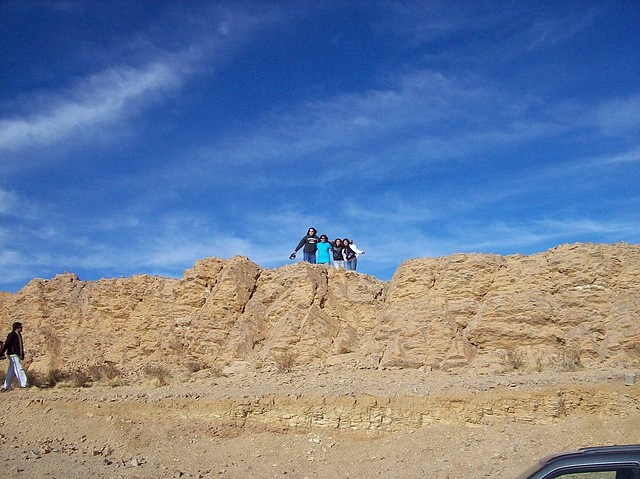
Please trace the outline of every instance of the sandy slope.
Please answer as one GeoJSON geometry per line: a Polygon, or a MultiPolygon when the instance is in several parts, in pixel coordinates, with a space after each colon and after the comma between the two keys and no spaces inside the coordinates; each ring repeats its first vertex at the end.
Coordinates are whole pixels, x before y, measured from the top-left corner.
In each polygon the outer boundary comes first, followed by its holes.
{"type": "Polygon", "coordinates": [[[139,385],[107,387],[14,390],[0,396],[0,462],[7,478],[72,478],[257,477],[310,478],[323,477],[448,478],[514,477],[540,457],[559,450],[597,444],[640,443],[640,380],[629,386],[624,381],[638,370],[598,370],[530,375],[497,375],[471,376],[411,370],[351,370],[327,367],[286,373],[241,369],[225,377],[193,377],[187,382],[158,387],[139,385]]]}

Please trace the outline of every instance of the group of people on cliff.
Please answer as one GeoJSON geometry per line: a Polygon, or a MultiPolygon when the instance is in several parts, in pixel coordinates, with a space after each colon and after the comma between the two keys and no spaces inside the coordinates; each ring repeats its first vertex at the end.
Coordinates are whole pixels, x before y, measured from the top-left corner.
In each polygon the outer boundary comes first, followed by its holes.
{"type": "Polygon", "coordinates": [[[366,252],[359,250],[353,241],[346,238],[336,238],[331,242],[325,234],[318,236],[317,231],[314,227],[310,227],[305,235],[300,241],[290,256],[292,260],[296,258],[296,254],[302,247],[303,251],[303,260],[313,264],[323,264],[328,267],[332,262],[336,269],[357,270],[357,265],[358,257],[366,252]]]}

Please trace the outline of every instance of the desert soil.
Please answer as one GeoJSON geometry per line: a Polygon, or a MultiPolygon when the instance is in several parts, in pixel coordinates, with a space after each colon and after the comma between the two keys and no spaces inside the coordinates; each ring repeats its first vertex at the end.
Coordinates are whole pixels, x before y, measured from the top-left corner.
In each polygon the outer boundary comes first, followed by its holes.
{"type": "Polygon", "coordinates": [[[640,370],[609,369],[521,374],[480,375],[437,371],[354,369],[338,365],[282,372],[238,367],[222,376],[202,372],[164,386],[143,383],[113,387],[97,385],[88,388],[16,389],[0,395],[0,462],[3,478],[249,478],[394,478],[515,477],[540,457],[559,451],[590,445],[640,443],[640,370]]]}

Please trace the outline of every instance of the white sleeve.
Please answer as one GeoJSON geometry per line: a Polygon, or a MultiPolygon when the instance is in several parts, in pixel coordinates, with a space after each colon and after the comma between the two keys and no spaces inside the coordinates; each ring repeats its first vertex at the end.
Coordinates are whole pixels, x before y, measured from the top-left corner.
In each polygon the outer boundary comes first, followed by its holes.
{"type": "Polygon", "coordinates": [[[352,242],[350,246],[350,247],[355,253],[359,255],[363,253],[363,251],[359,250],[355,244],[355,243],[352,242]]]}

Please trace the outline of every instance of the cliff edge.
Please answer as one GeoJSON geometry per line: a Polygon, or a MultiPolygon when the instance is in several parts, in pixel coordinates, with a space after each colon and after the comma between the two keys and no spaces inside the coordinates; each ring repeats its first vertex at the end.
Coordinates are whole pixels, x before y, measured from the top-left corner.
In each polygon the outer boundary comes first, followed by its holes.
{"type": "Polygon", "coordinates": [[[7,332],[13,320],[25,323],[25,341],[35,372],[110,363],[135,371],[153,363],[188,369],[243,367],[284,367],[316,363],[368,368],[474,369],[479,372],[518,369],[537,371],[555,368],[594,367],[600,364],[637,365],[640,359],[640,244],[564,244],[546,252],[527,256],[521,255],[457,254],[447,257],[414,259],[403,262],[388,283],[364,274],[299,263],[275,269],[263,269],[245,257],[200,259],[180,280],[146,275],[86,282],[67,272],[50,279],[34,279],[16,294],[0,293],[0,318],[7,332]]]}

